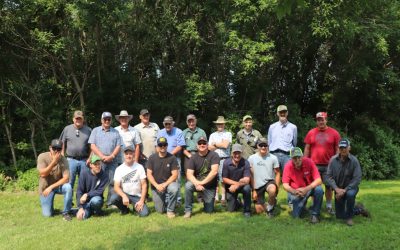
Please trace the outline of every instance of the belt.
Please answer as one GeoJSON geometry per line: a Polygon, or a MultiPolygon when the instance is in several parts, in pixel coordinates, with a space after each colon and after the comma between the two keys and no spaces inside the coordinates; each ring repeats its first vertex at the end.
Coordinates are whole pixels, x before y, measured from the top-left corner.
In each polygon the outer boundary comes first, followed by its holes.
{"type": "Polygon", "coordinates": [[[70,156],[67,157],[70,158],[80,161],[89,158],[86,156],[78,156],[76,157],[70,156]]]}
{"type": "Polygon", "coordinates": [[[276,149],[276,150],[270,152],[273,153],[280,153],[284,154],[289,155],[289,153],[290,152],[286,151],[280,149],[276,149]]]}

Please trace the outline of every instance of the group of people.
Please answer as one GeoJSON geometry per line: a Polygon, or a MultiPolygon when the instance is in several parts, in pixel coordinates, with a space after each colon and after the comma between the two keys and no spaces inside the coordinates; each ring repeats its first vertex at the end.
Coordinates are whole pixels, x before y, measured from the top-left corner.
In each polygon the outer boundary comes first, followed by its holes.
{"type": "Polygon", "coordinates": [[[175,126],[172,116],[164,117],[162,130],[156,123],[150,122],[150,112],[146,109],[141,110],[139,117],[141,122],[132,128],[129,123],[133,117],[124,109],[114,118],[121,124],[115,128],[111,127],[112,115],[109,111],[101,114],[101,125],[93,129],[86,126],[83,111],[74,111],[73,123],[65,127],[58,139],[52,140],[49,151],[39,155],[37,165],[40,177],[39,189],[42,212],[45,217],[54,215],[53,204],[55,194],[64,194],[63,219],[70,221],[74,186],[77,174],[79,178],[76,193],[76,218],[79,220],[88,219],[92,214],[101,215],[104,201],[107,207],[116,206],[122,214],[128,214],[131,203],[135,212],[141,217],[149,215],[149,209],[146,203],[149,198],[148,189],[149,183],[155,210],[160,213],[166,213],[168,218],[174,218],[176,214],[176,207],[182,203],[182,195],[180,190],[181,176],[186,176],[186,182],[184,186],[184,218],[191,218],[196,191],[198,200],[202,201],[205,213],[213,213],[215,202],[219,202],[231,212],[243,209],[244,217],[251,217],[252,199],[256,214],[265,213],[268,218],[276,216],[277,195],[282,181],[283,188],[288,194],[287,201],[293,217],[300,217],[307,211],[306,204],[309,197],[313,196],[312,205],[309,209],[312,223],[319,223],[324,191],[320,185],[325,184],[325,192],[327,212],[345,221],[349,225],[353,225],[353,216],[359,214],[369,216],[368,211],[360,204],[356,205],[355,201],[361,179],[361,169],[357,158],[350,153],[350,140],[341,138],[338,132],[327,125],[327,112],[316,113],[317,126],[309,131],[304,140],[305,145],[304,154],[297,144],[297,126],[288,121],[288,108],[281,104],[277,109],[278,121],[269,126],[267,139],[253,127],[253,119],[249,114],[243,117],[243,128],[236,135],[236,143],[232,145],[232,133],[225,130],[226,119],[220,115],[214,122],[217,130],[208,137],[204,130],[197,126],[197,117],[190,113],[186,120],[188,127],[183,131],[175,126]],[[333,191],[335,195],[335,210],[332,206],[333,191]],[[108,186],[108,197],[104,199],[103,194],[108,186]]]}

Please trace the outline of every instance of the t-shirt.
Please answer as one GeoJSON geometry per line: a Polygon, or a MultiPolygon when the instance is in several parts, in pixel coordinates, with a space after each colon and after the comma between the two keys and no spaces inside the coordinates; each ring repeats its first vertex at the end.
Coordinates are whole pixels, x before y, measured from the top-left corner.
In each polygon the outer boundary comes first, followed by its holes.
{"type": "Polygon", "coordinates": [[[89,153],[89,147],[88,140],[90,136],[92,130],[89,126],[84,126],[78,129],[73,125],[75,124],[71,124],[66,126],[62,132],[59,139],[64,143],[66,150],[66,155],[70,157],[84,158],[88,157],[89,153]]]}
{"type": "MultiPolygon", "coordinates": [[[[146,168],[152,170],[152,174],[155,180],[158,184],[166,182],[171,176],[173,170],[177,170],[179,169],[177,160],[175,156],[169,153],[164,157],[162,159],[157,152],[156,154],[151,155],[148,160],[146,166],[146,168]]],[[[156,189],[155,188],[152,184],[152,189],[156,189]]]]}
{"type": "Polygon", "coordinates": [[[330,158],[336,154],[336,149],[338,144],[340,140],[340,136],[338,132],[334,129],[329,127],[322,131],[317,128],[311,129],[307,134],[303,142],[310,145],[310,158],[318,165],[328,165],[330,158]]]}
{"type": "Polygon", "coordinates": [[[292,188],[296,189],[301,187],[305,187],[309,185],[315,180],[321,177],[318,170],[315,164],[310,158],[304,157],[302,159],[302,165],[300,169],[295,168],[295,167],[292,160],[288,161],[284,168],[282,180],[283,183],[288,183],[292,188]]]}
{"type": "Polygon", "coordinates": [[[156,152],[155,149],[156,142],[157,138],[157,135],[159,131],[159,126],[155,123],[149,123],[147,126],[142,123],[138,123],[134,128],[138,130],[139,132],[142,143],[140,146],[141,153],[147,157],[148,158],[152,154],[156,152]]]}
{"type": "MultiPolygon", "coordinates": [[[[232,158],[229,158],[224,161],[223,165],[222,178],[227,178],[234,181],[239,181],[241,178],[246,177],[251,177],[250,165],[248,161],[242,157],[237,166],[233,164],[232,158]]],[[[228,189],[231,185],[227,184],[225,184],[226,189],[228,189]]]]}
{"type": "Polygon", "coordinates": [[[146,175],[143,167],[141,164],[135,163],[131,166],[129,166],[124,163],[117,167],[117,168],[114,175],[114,181],[116,186],[117,183],[121,183],[122,190],[127,194],[129,195],[133,195],[141,197],[141,180],[145,179],[146,175]]]}
{"type": "Polygon", "coordinates": [[[280,168],[279,167],[279,163],[278,158],[274,155],[270,153],[264,156],[261,156],[259,152],[255,154],[251,155],[248,160],[254,172],[254,183],[255,187],[253,188],[257,189],[265,185],[267,182],[275,179],[275,173],[274,169],[280,168]]]}
{"type": "MultiPolygon", "coordinates": [[[[66,158],[62,156],[59,161],[57,165],[52,169],[48,176],[44,177],[39,177],[39,193],[42,194],[42,193],[46,188],[60,180],[65,174],[69,174],[69,167],[68,162],[66,158]]],[[[37,164],[37,169],[43,169],[47,167],[51,162],[52,160],[50,152],[43,152],[45,153],[41,153],[38,157],[37,164]]]]}
{"type": "MultiPolygon", "coordinates": [[[[232,143],[232,134],[229,132],[224,130],[224,131],[221,132],[217,131],[211,134],[209,140],[209,145],[213,145],[215,143],[219,143],[223,141],[221,140],[225,140],[229,141],[230,144],[232,143]]],[[[215,151],[221,158],[225,158],[230,156],[230,148],[231,146],[229,145],[226,149],[222,148],[219,148],[215,149],[215,151]]]]}
{"type": "MultiPolygon", "coordinates": [[[[211,170],[211,166],[217,164],[215,165],[219,165],[219,161],[220,161],[218,154],[212,151],[208,151],[208,153],[204,156],[199,155],[199,153],[194,154],[189,160],[187,168],[188,169],[194,170],[194,175],[198,180],[202,180],[206,178],[210,172],[211,170]]],[[[208,184],[204,185],[204,187],[209,188],[215,188],[217,185],[217,174],[214,179],[211,180],[208,184]]]]}
{"type": "Polygon", "coordinates": [[[123,130],[121,126],[119,126],[115,128],[119,133],[121,137],[122,143],[123,144],[119,153],[119,158],[118,162],[124,162],[123,149],[129,146],[132,146],[135,152],[135,147],[137,144],[141,144],[140,134],[139,133],[136,129],[129,125],[127,130],[123,130]]]}

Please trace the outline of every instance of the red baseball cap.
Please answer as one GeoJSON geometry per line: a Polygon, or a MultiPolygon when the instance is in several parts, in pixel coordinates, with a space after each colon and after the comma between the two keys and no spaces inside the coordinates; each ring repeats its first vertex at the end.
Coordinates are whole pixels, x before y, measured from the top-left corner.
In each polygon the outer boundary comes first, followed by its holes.
{"type": "Polygon", "coordinates": [[[319,112],[316,114],[316,118],[325,118],[326,119],[328,115],[327,114],[326,112],[319,112]]]}

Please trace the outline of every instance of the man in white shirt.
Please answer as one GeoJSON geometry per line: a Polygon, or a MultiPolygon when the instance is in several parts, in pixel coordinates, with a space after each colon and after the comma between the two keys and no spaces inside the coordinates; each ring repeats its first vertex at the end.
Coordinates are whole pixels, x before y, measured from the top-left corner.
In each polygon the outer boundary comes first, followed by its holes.
{"type": "MultiPolygon", "coordinates": [[[[119,115],[115,115],[116,120],[118,120],[120,124],[120,125],[115,128],[119,133],[121,137],[121,139],[123,143],[122,149],[126,148],[124,147],[132,146],[134,150],[134,156],[135,162],[139,162],[140,151],[140,147],[141,141],[139,132],[133,127],[129,125],[129,123],[133,116],[128,114],[127,110],[122,110],[119,115]]],[[[121,150],[118,161],[119,165],[124,161],[124,157],[122,151],[124,150],[121,150]]]]}

